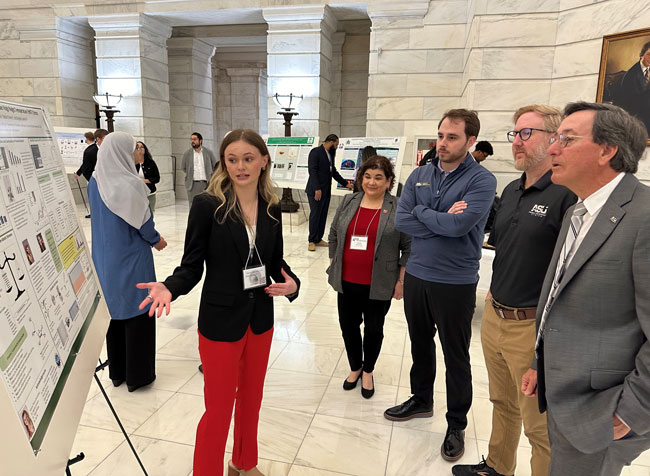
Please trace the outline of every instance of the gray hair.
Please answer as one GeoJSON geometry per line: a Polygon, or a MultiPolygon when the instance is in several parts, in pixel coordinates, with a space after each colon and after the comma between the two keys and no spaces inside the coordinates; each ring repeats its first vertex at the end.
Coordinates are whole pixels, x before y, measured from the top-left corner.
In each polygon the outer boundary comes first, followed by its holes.
{"type": "Polygon", "coordinates": [[[611,168],[618,172],[637,173],[638,163],[644,153],[648,138],[648,133],[643,123],[618,106],[602,103],[574,102],[566,105],[563,115],[565,118],[574,113],[585,110],[595,112],[592,134],[593,141],[597,144],[605,144],[617,147],[617,152],[610,161],[611,168]]]}

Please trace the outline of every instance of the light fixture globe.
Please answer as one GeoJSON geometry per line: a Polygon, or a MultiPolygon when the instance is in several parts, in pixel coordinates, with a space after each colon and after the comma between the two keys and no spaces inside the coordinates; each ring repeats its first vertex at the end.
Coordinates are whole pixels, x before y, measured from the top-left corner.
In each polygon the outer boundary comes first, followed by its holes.
{"type": "Polygon", "coordinates": [[[287,111],[294,109],[301,103],[303,99],[303,95],[296,95],[292,93],[286,94],[281,94],[276,92],[273,96],[274,102],[281,108],[287,111]]]}
{"type": "Polygon", "coordinates": [[[122,94],[118,95],[112,95],[107,92],[102,94],[94,94],[93,99],[99,106],[109,110],[115,107],[120,103],[123,98],[122,94]]]}

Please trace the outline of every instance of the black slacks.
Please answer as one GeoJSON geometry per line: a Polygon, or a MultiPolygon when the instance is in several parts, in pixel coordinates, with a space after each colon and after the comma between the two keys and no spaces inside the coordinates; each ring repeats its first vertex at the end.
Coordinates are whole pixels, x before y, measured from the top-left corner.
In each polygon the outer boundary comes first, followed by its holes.
{"type": "Polygon", "coordinates": [[[111,319],[106,338],[109,367],[109,375],[111,380],[126,380],[127,385],[132,386],[147,385],[155,379],[156,323],[155,316],[149,317],[147,312],[143,314],[129,319],[121,320],[111,319]]]}
{"type": "Polygon", "coordinates": [[[391,305],[391,301],[374,300],[369,298],[370,285],[365,285],[342,281],[343,293],[338,293],[337,299],[340,325],[351,370],[357,372],[363,365],[363,370],[368,373],[373,372],[375,364],[378,358],[383,340],[383,328],[386,315],[391,305]],[[362,340],[360,329],[361,322],[364,321],[364,335],[362,340]]]}
{"type": "Polygon", "coordinates": [[[467,427],[467,414],[472,404],[472,382],[469,349],[471,334],[471,322],[475,306],[476,284],[459,285],[438,283],[425,281],[406,273],[404,288],[404,304],[410,339],[413,364],[410,372],[411,392],[426,404],[433,404],[433,386],[436,375],[436,348],[433,336],[438,332],[443,351],[446,370],[447,412],[446,416],[449,427],[463,429],[467,427]]]}
{"type": "Polygon", "coordinates": [[[331,191],[329,190],[322,190],[321,199],[317,201],[315,198],[314,193],[307,193],[310,208],[309,221],[309,235],[308,242],[313,243],[317,243],[321,241],[324,235],[331,195],[331,191]]]}

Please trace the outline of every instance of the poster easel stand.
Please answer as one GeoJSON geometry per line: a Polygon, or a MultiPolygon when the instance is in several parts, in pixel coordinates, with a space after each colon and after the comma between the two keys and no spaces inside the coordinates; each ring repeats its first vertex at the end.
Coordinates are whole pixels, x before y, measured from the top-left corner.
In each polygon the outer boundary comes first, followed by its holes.
{"type": "MultiPolygon", "coordinates": [[[[98,372],[101,371],[109,365],[109,360],[102,362],[100,358],[99,363],[100,365],[96,367],[94,374],[94,378],[112,413],[121,430],[135,457],[144,475],[149,476],[131,441],[105,390],[98,376],[98,372]]],[[[85,457],[84,453],[82,452],[74,458],[70,459],[66,467],[66,476],[72,476],[69,467],[77,462],[82,461],[85,457]]]]}

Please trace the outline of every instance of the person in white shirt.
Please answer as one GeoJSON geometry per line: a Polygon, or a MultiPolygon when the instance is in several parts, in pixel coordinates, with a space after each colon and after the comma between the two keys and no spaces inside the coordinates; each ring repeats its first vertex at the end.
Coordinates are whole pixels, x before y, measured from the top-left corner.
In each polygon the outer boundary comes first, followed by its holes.
{"type": "Polygon", "coordinates": [[[204,191],[213,172],[217,168],[218,159],[211,150],[203,146],[203,138],[201,134],[194,131],[191,135],[191,148],[186,151],[182,158],[182,166],[185,173],[185,187],[187,191],[188,199],[190,206],[194,197],[204,191]]]}

